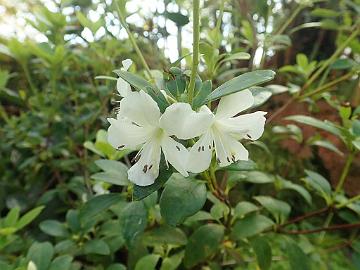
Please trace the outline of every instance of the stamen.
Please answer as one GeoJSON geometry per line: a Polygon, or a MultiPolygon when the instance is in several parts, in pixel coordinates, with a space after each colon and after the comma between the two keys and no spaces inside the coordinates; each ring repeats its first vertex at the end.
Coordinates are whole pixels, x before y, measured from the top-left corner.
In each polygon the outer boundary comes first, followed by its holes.
{"type": "Polygon", "coordinates": [[[227,157],[227,161],[230,162],[231,162],[229,157],[227,157]]]}
{"type": "Polygon", "coordinates": [[[219,158],[217,158],[217,161],[220,165],[221,162],[219,158]]]}
{"type": "Polygon", "coordinates": [[[198,152],[202,151],[201,150],[201,146],[198,147],[198,152]]]}
{"type": "Polygon", "coordinates": [[[148,169],[148,165],[144,165],[143,170],[144,173],[146,173],[148,169]]]}
{"type": "Polygon", "coordinates": [[[141,126],[134,122],[131,122],[132,124],[136,126],[141,127],[141,126]]]}
{"type": "Polygon", "coordinates": [[[120,150],[125,147],[125,145],[121,145],[117,147],[117,150],[120,150]]]}
{"type": "Polygon", "coordinates": [[[232,158],[231,158],[234,163],[235,161],[235,157],[236,156],[232,155],[232,158]]]}
{"type": "Polygon", "coordinates": [[[139,154],[140,152],[130,161],[132,162],[136,162],[134,163],[139,162],[137,161],[141,158],[141,154],[139,154]]]}
{"type": "Polygon", "coordinates": [[[209,147],[209,150],[211,150],[211,145],[207,146],[209,147]]]}
{"type": "Polygon", "coordinates": [[[151,164],[148,169],[148,170],[152,170],[150,169],[154,166],[151,164]]]}
{"type": "Polygon", "coordinates": [[[203,145],[202,147],[202,151],[204,151],[205,150],[203,145]]]}
{"type": "Polygon", "coordinates": [[[177,150],[180,151],[180,147],[176,145],[177,150]]]}

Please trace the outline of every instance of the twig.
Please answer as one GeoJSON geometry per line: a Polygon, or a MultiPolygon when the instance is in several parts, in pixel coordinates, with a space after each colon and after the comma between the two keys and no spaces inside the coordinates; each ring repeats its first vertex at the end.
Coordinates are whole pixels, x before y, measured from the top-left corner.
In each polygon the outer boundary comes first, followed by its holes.
{"type": "Polygon", "coordinates": [[[277,232],[279,232],[285,234],[309,234],[316,233],[324,231],[331,231],[345,229],[359,228],[360,227],[360,223],[356,223],[352,224],[342,224],[326,227],[316,229],[308,230],[294,230],[290,231],[284,230],[280,228],[277,232]]]}

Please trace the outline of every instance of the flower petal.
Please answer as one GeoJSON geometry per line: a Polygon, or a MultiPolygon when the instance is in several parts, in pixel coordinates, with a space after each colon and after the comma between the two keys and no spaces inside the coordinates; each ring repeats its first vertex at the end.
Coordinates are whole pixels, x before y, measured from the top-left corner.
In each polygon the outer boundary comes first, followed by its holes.
{"type": "Polygon", "coordinates": [[[132,92],[130,84],[128,83],[120,77],[117,80],[117,90],[122,98],[127,96],[132,92]]]}
{"type": "Polygon", "coordinates": [[[161,155],[161,150],[160,143],[156,139],[145,144],[141,151],[138,154],[140,158],[128,171],[128,177],[130,181],[137,185],[142,186],[147,186],[153,184],[155,180],[159,174],[159,167],[161,155]]]}
{"type": "Polygon", "coordinates": [[[150,131],[142,127],[135,125],[127,119],[121,118],[116,119],[112,118],[108,118],[109,123],[111,124],[108,129],[108,133],[107,137],[108,141],[114,148],[119,149],[136,149],[140,145],[144,143],[150,135],[150,131]]]}
{"type": "Polygon", "coordinates": [[[127,71],[130,67],[132,64],[133,63],[131,59],[126,59],[122,61],[123,69],[125,71],[127,71]]]}
{"type": "Polygon", "coordinates": [[[250,90],[246,89],[246,90],[241,91],[224,97],[220,99],[215,116],[217,120],[218,119],[229,118],[234,116],[243,111],[251,107],[254,103],[254,98],[250,90]]]}
{"type": "Polygon", "coordinates": [[[160,125],[170,136],[174,135],[180,139],[188,139],[193,138],[199,136],[207,131],[211,125],[214,117],[210,110],[206,110],[206,108],[203,108],[198,112],[193,111],[191,107],[188,103],[175,103],[166,108],[166,109],[160,120],[160,125]]]}
{"type": "Polygon", "coordinates": [[[163,151],[166,160],[180,173],[187,178],[188,174],[186,170],[186,164],[188,159],[188,155],[189,155],[188,151],[182,144],[167,136],[164,136],[161,142],[162,151],[163,151]]]}
{"type": "Polygon", "coordinates": [[[259,139],[262,135],[264,131],[264,127],[266,120],[265,116],[267,113],[262,111],[258,111],[253,113],[241,115],[237,117],[226,119],[220,121],[221,125],[236,138],[241,139],[245,138],[248,139],[255,140],[259,139]]]}
{"type": "Polygon", "coordinates": [[[158,127],[159,125],[160,111],[156,102],[152,99],[150,95],[141,90],[138,92],[132,92],[127,96],[120,101],[120,108],[118,116],[127,118],[136,124],[140,126],[147,127],[158,127]]]}
{"type": "Polygon", "coordinates": [[[194,173],[199,173],[205,171],[209,166],[211,162],[213,147],[213,141],[211,131],[209,131],[199,138],[199,139],[191,148],[189,153],[189,157],[187,165],[187,170],[194,173]]]}
{"type": "Polygon", "coordinates": [[[239,160],[248,160],[248,152],[243,145],[230,135],[218,130],[214,132],[214,138],[215,146],[217,161],[221,167],[227,166],[230,164],[239,160]]]}

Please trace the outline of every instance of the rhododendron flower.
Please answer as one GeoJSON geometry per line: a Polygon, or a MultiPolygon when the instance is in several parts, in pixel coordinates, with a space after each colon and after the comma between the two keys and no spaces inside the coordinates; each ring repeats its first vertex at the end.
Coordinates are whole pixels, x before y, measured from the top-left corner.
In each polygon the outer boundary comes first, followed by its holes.
{"type": "MultiPolygon", "coordinates": [[[[130,84],[120,77],[117,80],[117,91],[119,92],[120,96],[125,97],[130,93],[132,92],[130,84]]],[[[133,63],[131,59],[124,59],[126,60],[122,61],[123,66],[121,69],[121,70],[126,71],[129,69],[132,64],[133,63]]]]}
{"type": "MultiPolygon", "coordinates": [[[[191,149],[187,166],[187,170],[191,172],[198,173],[206,170],[209,166],[211,161],[213,148],[215,150],[217,160],[221,168],[239,160],[248,160],[248,152],[239,140],[244,139],[257,140],[263,133],[266,119],[264,116],[267,112],[259,111],[253,113],[236,116],[239,113],[251,107],[254,103],[254,98],[250,90],[243,90],[243,91],[223,97],[220,101],[215,114],[213,114],[207,106],[202,106],[201,111],[207,113],[211,121],[206,131],[193,146],[191,149]]],[[[207,125],[206,121],[203,125],[207,125]]]]}
{"type": "MultiPolygon", "coordinates": [[[[168,107],[162,116],[156,102],[147,94],[142,90],[139,92],[132,92],[120,101],[120,108],[116,119],[110,117],[108,120],[111,124],[108,130],[108,141],[114,148],[121,149],[137,149],[142,146],[135,159],[136,163],[128,170],[128,177],[131,182],[141,186],[151,185],[159,175],[159,166],[161,155],[161,151],[164,153],[165,161],[169,163],[179,172],[184,176],[188,176],[186,165],[189,152],[182,144],[174,140],[171,136],[175,135],[172,126],[181,124],[176,121],[177,108],[181,103],[176,103],[168,107]]],[[[192,122],[201,122],[202,120],[191,108],[189,104],[184,104],[192,118],[192,122]]],[[[185,129],[180,135],[185,135],[186,139],[194,136],[193,135],[199,136],[204,130],[193,131],[190,135],[185,129]]],[[[200,123],[193,123],[197,125],[200,123]]]]}

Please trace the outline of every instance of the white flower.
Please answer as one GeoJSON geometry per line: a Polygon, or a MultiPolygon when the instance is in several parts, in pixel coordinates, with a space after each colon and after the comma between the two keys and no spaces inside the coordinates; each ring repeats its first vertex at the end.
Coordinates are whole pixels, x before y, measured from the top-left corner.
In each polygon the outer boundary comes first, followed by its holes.
{"type": "MultiPolygon", "coordinates": [[[[207,127],[207,130],[191,148],[187,166],[187,170],[191,172],[198,173],[206,170],[209,166],[211,161],[213,148],[215,149],[217,160],[221,168],[239,160],[248,160],[248,152],[239,140],[244,139],[257,140],[263,133],[266,119],[264,116],[267,112],[259,111],[253,113],[235,116],[240,112],[250,108],[254,103],[254,98],[249,90],[245,90],[234,94],[223,97],[220,101],[215,114],[213,114],[207,106],[202,106],[201,111],[206,111],[211,119],[211,123],[207,127]]],[[[200,129],[204,127],[198,127],[200,129]]],[[[207,123],[202,124],[207,125],[207,123]]]]}
{"type": "MultiPolygon", "coordinates": [[[[117,91],[119,92],[120,96],[125,97],[130,93],[132,92],[130,84],[128,83],[120,77],[117,80],[117,91]]],[[[123,71],[127,71],[133,63],[131,59],[127,59],[123,61],[122,60],[123,67],[120,69],[123,71]]]]}
{"type": "Polygon", "coordinates": [[[141,186],[151,185],[159,175],[159,166],[162,150],[166,161],[173,165],[174,168],[184,176],[188,176],[186,165],[189,152],[182,144],[174,140],[171,136],[175,135],[173,128],[174,125],[179,125],[181,130],[182,139],[193,137],[194,133],[197,137],[206,130],[198,130],[198,132],[189,132],[185,130],[185,125],[177,120],[177,112],[176,108],[180,105],[186,109],[188,114],[194,113],[192,121],[197,126],[202,120],[201,116],[204,118],[209,116],[205,115],[199,115],[192,111],[189,104],[179,103],[173,104],[166,109],[162,116],[155,101],[147,94],[143,91],[138,92],[132,92],[120,101],[120,109],[116,119],[110,117],[108,120],[111,124],[108,130],[108,141],[114,148],[121,149],[137,149],[142,146],[136,157],[136,163],[128,170],[128,177],[131,182],[141,186]]]}

